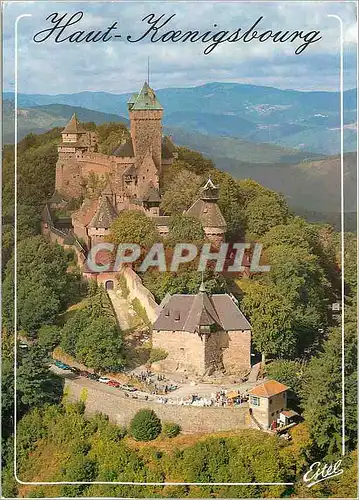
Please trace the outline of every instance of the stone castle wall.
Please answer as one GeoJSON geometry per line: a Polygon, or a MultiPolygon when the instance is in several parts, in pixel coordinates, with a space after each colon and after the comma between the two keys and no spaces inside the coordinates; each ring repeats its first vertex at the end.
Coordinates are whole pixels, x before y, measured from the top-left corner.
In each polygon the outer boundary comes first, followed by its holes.
{"type": "Polygon", "coordinates": [[[62,246],[65,250],[69,250],[74,252],[76,256],[78,265],[81,269],[83,267],[86,257],[84,253],[80,251],[81,250],[74,245],[70,245],[65,243],[64,242],[66,238],[66,234],[65,234],[53,227],[49,228],[42,224],[41,233],[45,236],[49,238],[52,243],[57,243],[62,246]]]}
{"type": "Polygon", "coordinates": [[[175,371],[191,373],[192,374],[203,375],[208,369],[217,370],[225,369],[226,373],[240,375],[244,374],[250,370],[250,360],[251,336],[249,331],[242,331],[224,332],[226,331],[213,332],[209,335],[200,336],[196,333],[192,333],[180,331],[154,331],[152,333],[152,342],[153,348],[159,348],[164,350],[169,353],[166,359],[160,362],[161,369],[165,371],[175,372],[175,371]]]}
{"type": "Polygon", "coordinates": [[[130,302],[136,298],[138,299],[145,310],[149,320],[152,324],[157,318],[158,314],[158,306],[152,293],[143,285],[140,277],[129,267],[124,267],[120,270],[120,274],[125,278],[127,286],[130,292],[130,293],[127,299],[130,302]]]}
{"type": "Polygon", "coordinates": [[[231,331],[226,334],[226,338],[227,348],[223,350],[223,364],[226,370],[230,373],[247,373],[251,368],[251,332],[248,330],[243,331],[239,330],[240,331],[231,331]]]}
{"type": "Polygon", "coordinates": [[[162,370],[172,372],[186,372],[190,374],[203,374],[205,371],[205,338],[200,338],[199,334],[180,331],[160,331],[152,330],[152,344],[153,348],[157,348],[165,350],[169,355],[159,363],[162,370]]]}
{"type": "MultiPolygon", "coordinates": [[[[203,408],[199,407],[172,405],[138,400],[124,397],[123,393],[119,390],[117,394],[113,391],[109,392],[95,388],[92,383],[86,386],[86,395],[85,402],[87,415],[100,412],[106,414],[111,421],[119,425],[127,426],[137,411],[144,408],[155,410],[155,412],[162,421],[170,421],[178,423],[181,427],[183,433],[191,434],[192,433],[226,431],[239,429],[248,427],[248,408],[246,404],[237,408],[207,407],[203,408]]],[[[75,380],[66,379],[65,384],[65,389],[68,399],[72,401],[80,400],[83,396],[84,392],[83,390],[84,386],[75,380]]]]}

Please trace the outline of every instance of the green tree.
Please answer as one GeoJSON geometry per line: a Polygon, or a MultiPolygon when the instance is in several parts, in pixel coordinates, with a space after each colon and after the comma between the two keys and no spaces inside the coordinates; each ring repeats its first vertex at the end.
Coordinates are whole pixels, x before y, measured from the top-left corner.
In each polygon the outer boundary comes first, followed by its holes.
{"type": "Polygon", "coordinates": [[[198,175],[206,175],[213,170],[214,166],[213,162],[209,159],[204,157],[201,153],[189,149],[185,147],[177,147],[176,151],[178,155],[178,160],[186,163],[188,169],[198,175]]]}
{"type": "Polygon", "coordinates": [[[169,236],[167,240],[170,244],[183,243],[199,243],[205,241],[205,234],[201,223],[198,219],[188,215],[181,215],[179,214],[171,217],[169,225],[169,236]]]}
{"type": "Polygon", "coordinates": [[[76,356],[76,347],[77,341],[81,333],[88,327],[91,322],[91,319],[86,308],[82,308],[84,309],[77,310],[68,320],[65,324],[62,330],[60,345],[64,351],[72,356],[76,356]]]}
{"type": "Polygon", "coordinates": [[[129,139],[130,135],[128,130],[125,124],[121,123],[110,122],[95,126],[95,130],[98,135],[99,152],[106,154],[112,154],[114,150],[129,139]]]}
{"type": "Polygon", "coordinates": [[[38,343],[45,349],[49,352],[53,350],[60,343],[61,337],[61,328],[56,325],[43,325],[37,332],[38,343]]]}
{"type": "Polygon", "coordinates": [[[248,232],[256,236],[261,236],[273,227],[277,225],[286,223],[289,215],[288,208],[284,199],[282,196],[273,192],[272,193],[264,194],[257,197],[250,201],[246,207],[245,212],[248,232]]]}
{"type": "Polygon", "coordinates": [[[21,354],[20,363],[17,370],[17,389],[19,400],[22,406],[27,409],[36,406],[41,406],[48,403],[58,402],[62,395],[62,381],[51,373],[48,368],[49,360],[46,353],[43,348],[35,344],[21,354]]]}
{"type": "MultiPolygon", "coordinates": [[[[33,334],[43,323],[52,323],[56,314],[67,307],[79,295],[81,280],[78,272],[68,272],[69,256],[60,245],[51,243],[41,236],[36,236],[22,240],[18,245],[17,260],[17,279],[18,287],[17,292],[18,302],[17,300],[19,326],[26,330],[29,334],[33,334]]],[[[14,323],[14,259],[13,256],[7,265],[3,288],[4,321],[8,328],[12,328],[14,323]]]]}
{"type": "Polygon", "coordinates": [[[202,178],[189,170],[183,168],[166,188],[161,203],[161,208],[166,214],[171,215],[182,214],[184,211],[188,210],[195,200],[199,198],[199,192],[202,182],[202,178]]]}
{"type": "MultiPolygon", "coordinates": [[[[64,476],[64,481],[79,481],[77,482],[86,481],[91,482],[95,480],[97,475],[97,465],[96,461],[91,459],[87,456],[80,454],[74,454],[69,459],[63,471],[64,476]]],[[[84,494],[89,485],[84,484],[82,485],[66,485],[62,487],[62,495],[67,496],[76,497],[84,494]]]]}
{"type": "Polygon", "coordinates": [[[56,294],[56,292],[46,285],[37,283],[31,280],[22,280],[20,289],[18,295],[18,300],[21,305],[18,316],[21,327],[31,335],[35,334],[36,330],[45,324],[52,324],[61,308],[60,300],[56,294]]]}
{"type": "MultiPolygon", "coordinates": [[[[317,356],[312,358],[304,373],[301,395],[301,405],[304,411],[303,415],[310,429],[320,456],[325,456],[331,459],[341,455],[342,409],[342,393],[341,352],[342,348],[341,329],[335,328],[330,330],[328,339],[324,342],[322,350],[317,356]]],[[[346,445],[349,450],[353,450],[357,442],[357,339],[355,311],[349,311],[345,327],[345,396],[346,418],[346,445]]]]}
{"type": "Polygon", "coordinates": [[[104,317],[100,317],[92,320],[90,324],[80,333],[76,343],[76,358],[87,366],[94,368],[96,370],[105,370],[115,366],[119,367],[123,364],[122,349],[122,338],[118,330],[117,324],[114,319],[104,317]]]}
{"type": "Polygon", "coordinates": [[[3,328],[2,332],[1,345],[2,358],[1,369],[1,387],[2,425],[2,434],[5,438],[13,432],[14,396],[14,335],[10,332],[3,328]]]}
{"type": "Polygon", "coordinates": [[[212,181],[219,186],[219,196],[218,205],[226,221],[227,225],[226,240],[235,242],[242,241],[244,237],[246,226],[244,203],[238,184],[228,173],[214,171],[211,175],[212,181]]]}
{"type": "Polygon", "coordinates": [[[304,369],[305,369],[305,365],[300,362],[292,360],[278,359],[280,360],[275,360],[266,366],[266,371],[268,378],[276,380],[288,386],[291,390],[290,395],[294,396],[295,401],[299,397],[304,369]]]}
{"type": "MultiPolygon", "coordinates": [[[[162,272],[154,271],[146,272],[143,277],[143,283],[153,294],[155,296],[156,300],[160,302],[165,296],[168,293],[172,295],[176,293],[183,293],[194,294],[198,293],[202,278],[202,273],[194,269],[186,269],[177,273],[169,272],[162,272]]],[[[209,269],[204,272],[204,280],[207,292],[209,293],[225,293],[227,289],[227,283],[223,274],[213,272],[213,271],[209,269]]]]}
{"type": "Polygon", "coordinates": [[[329,284],[324,275],[323,269],[320,265],[319,258],[304,247],[295,247],[288,244],[274,245],[267,250],[266,255],[271,266],[268,278],[270,283],[274,283],[276,287],[292,304],[293,325],[298,335],[298,352],[302,352],[310,347],[314,348],[318,343],[321,336],[320,331],[326,329],[328,305],[331,292],[329,284]]]}
{"type": "Polygon", "coordinates": [[[135,415],[131,421],[130,426],[130,433],[133,438],[138,441],[149,441],[155,439],[161,432],[161,422],[153,410],[145,409],[140,409],[135,415]]]}
{"type": "Polygon", "coordinates": [[[293,326],[293,314],[292,305],[286,296],[281,294],[279,290],[273,285],[256,282],[253,282],[247,289],[241,304],[241,308],[248,317],[253,329],[253,343],[256,349],[262,353],[263,359],[267,357],[282,358],[290,358],[294,356],[296,350],[297,336],[293,326]]]}
{"type": "Polygon", "coordinates": [[[113,222],[110,229],[110,240],[117,245],[124,243],[138,244],[145,248],[151,247],[154,242],[159,240],[159,236],[154,223],[151,218],[146,216],[143,212],[135,210],[129,210],[121,213],[113,222]]]}

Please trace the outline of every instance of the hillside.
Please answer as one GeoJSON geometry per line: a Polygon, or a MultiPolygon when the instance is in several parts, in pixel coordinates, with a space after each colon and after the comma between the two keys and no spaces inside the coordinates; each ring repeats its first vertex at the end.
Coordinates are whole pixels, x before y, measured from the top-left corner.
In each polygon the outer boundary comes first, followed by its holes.
{"type": "MultiPolygon", "coordinates": [[[[221,157],[212,158],[219,169],[227,171],[237,179],[250,178],[269,188],[283,193],[286,197],[291,208],[297,212],[304,215],[310,220],[315,221],[319,220],[323,221],[338,222],[340,211],[340,156],[333,156],[322,159],[300,162],[290,165],[249,164],[221,157]]],[[[344,172],[345,212],[356,212],[356,153],[345,153],[344,158],[344,172]]],[[[351,216],[350,229],[355,231],[355,222],[351,216]]]]}
{"type": "Polygon", "coordinates": [[[172,136],[176,144],[185,146],[200,152],[213,159],[219,157],[244,162],[256,163],[277,164],[296,163],[308,159],[319,158],[321,155],[305,151],[299,151],[293,148],[284,148],[274,144],[266,143],[256,143],[235,137],[224,137],[208,135],[189,131],[175,127],[165,127],[165,131],[172,136]]]}
{"type": "MultiPolygon", "coordinates": [[[[215,82],[195,87],[158,89],[157,95],[165,110],[164,125],[170,127],[174,126],[210,135],[223,135],[237,137],[255,142],[274,142],[280,146],[297,148],[323,154],[334,154],[339,152],[338,133],[335,129],[340,126],[339,105],[339,93],[319,91],[305,92],[234,83],[221,83],[215,82]]],[[[19,94],[19,103],[22,108],[35,107],[54,103],[86,108],[110,114],[115,110],[118,114],[127,116],[126,102],[131,94],[112,94],[104,92],[80,92],[73,94],[43,95],[39,94],[19,94]]],[[[346,136],[345,151],[356,150],[354,141],[356,118],[356,88],[344,92],[345,124],[350,127],[346,136]]],[[[13,100],[13,92],[4,92],[4,100],[13,100]]]]}
{"type": "MultiPolygon", "coordinates": [[[[59,126],[65,126],[71,117],[73,113],[76,113],[80,121],[85,122],[93,122],[100,124],[110,122],[123,122],[128,124],[128,120],[118,115],[100,112],[80,107],[74,107],[62,104],[46,104],[48,105],[37,106],[30,108],[20,108],[18,111],[18,129],[19,141],[29,133],[42,133],[59,126]]],[[[4,101],[3,112],[3,142],[10,144],[14,142],[14,103],[11,101],[4,101]]]]}

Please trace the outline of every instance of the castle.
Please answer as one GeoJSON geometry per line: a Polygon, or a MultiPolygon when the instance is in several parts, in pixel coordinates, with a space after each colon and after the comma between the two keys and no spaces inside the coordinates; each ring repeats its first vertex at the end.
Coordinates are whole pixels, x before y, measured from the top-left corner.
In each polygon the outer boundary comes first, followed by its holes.
{"type": "MultiPolygon", "coordinates": [[[[71,214],[71,226],[67,231],[88,250],[98,243],[102,242],[109,232],[111,224],[122,210],[141,210],[154,221],[160,235],[165,236],[168,232],[169,216],[160,214],[161,192],[161,179],[164,166],[172,166],[176,156],[176,149],[169,137],[163,136],[162,129],[163,109],[154,92],[145,81],[140,92],[132,95],[128,102],[128,109],[130,120],[130,138],[125,142],[121,142],[109,156],[98,152],[98,142],[96,133],[85,130],[74,114],[62,133],[62,140],[58,148],[58,159],[56,167],[55,193],[47,204],[45,218],[48,224],[56,225],[50,215],[56,210],[66,207],[69,200],[83,198],[86,192],[86,184],[91,180],[102,187],[100,196],[85,197],[80,208],[71,214]]],[[[223,241],[226,228],[226,223],[218,206],[218,188],[209,180],[202,189],[199,199],[185,212],[201,221],[207,238],[215,244],[223,241]]]]}
{"type": "MultiPolygon", "coordinates": [[[[42,220],[42,233],[58,243],[75,251],[85,278],[94,278],[109,290],[114,288],[117,280],[116,273],[111,270],[95,272],[88,267],[86,261],[88,253],[96,244],[105,241],[113,222],[123,210],[140,210],[153,220],[160,235],[165,236],[169,233],[169,216],[160,213],[161,193],[161,180],[164,167],[170,168],[176,158],[176,149],[169,137],[162,136],[163,109],[154,92],[145,81],[140,92],[132,95],[128,103],[130,122],[130,136],[126,142],[119,137],[119,146],[109,155],[98,152],[98,142],[96,133],[85,130],[74,114],[62,133],[62,140],[58,147],[55,192],[45,205],[42,220]],[[83,200],[79,209],[70,212],[71,200],[83,200]],[[88,187],[91,183],[97,186],[97,192],[89,193],[88,187]],[[63,217],[64,212],[71,216],[63,217]]],[[[140,279],[132,269],[123,269],[123,275],[130,281],[129,288],[140,296],[147,313],[154,316],[153,335],[153,346],[169,352],[162,368],[200,374],[224,370],[228,373],[247,372],[250,368],[251,326],[228,294],[209,296],[203,287],[197,295],[175,295],[166,299],[158,306],[149,290],[144,288],[140,279]]],[[[226,222],[218,205],[219,190],[209,178],[200,191],[199,198],[184,212],[199,220],[209,241],[216,246],[223,241],[226,230],[226,222]]],[[[108,264],[112,257],[97,252],[96,264],[108,264]]]]}

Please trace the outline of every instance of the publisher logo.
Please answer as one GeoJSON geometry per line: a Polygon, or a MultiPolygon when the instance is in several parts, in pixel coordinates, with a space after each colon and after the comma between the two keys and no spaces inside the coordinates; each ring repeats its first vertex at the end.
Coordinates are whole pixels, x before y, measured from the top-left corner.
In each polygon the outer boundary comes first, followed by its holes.
{"type": "Polygon", "coordinates": [[[339,460],[333,464],[329,464],[318,462],[314,462],[310,467],[308,471],[304,474],[303,479],[307,486],[309,488],[320,482],[342,474],[345,471],[341,468],[342,460],[339,460]]]}

